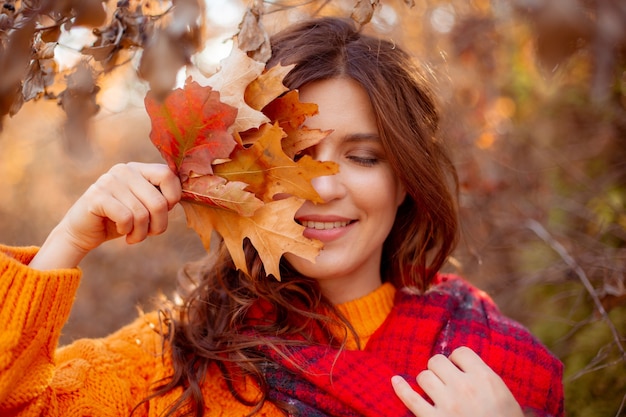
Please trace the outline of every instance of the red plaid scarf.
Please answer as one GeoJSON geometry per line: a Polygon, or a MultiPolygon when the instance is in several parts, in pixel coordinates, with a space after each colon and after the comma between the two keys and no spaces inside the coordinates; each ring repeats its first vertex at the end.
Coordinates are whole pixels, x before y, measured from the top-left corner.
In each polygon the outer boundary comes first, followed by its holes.
{"type": "Polygon", "coordinates": [[[448,275],[440,275],[431,289],[423,295],[410,294],[405,291],[397,291],[391,314],[361,351],[343,351],[323,345],[291,348],[286,352],[293,362],[286,360],[271,349],[263,349],[275,365],[266,367],[266,376],[270,386],[270,398],[287,402],[295,407],[299,416],[412,416],[393,391],[390,380],[393,375],[399,374],[406,378],[418,392],[423,393],[415,383],[415,376],[426,368],[428,359],[438,352],[448,356],[456,347],[468,346],[478,353],[486,363],[500,375],[525,411],[532,411],[538,417],[563,417],[562,364],[521,325],[503,316],[488,296],[459,277],[448,275]]]}

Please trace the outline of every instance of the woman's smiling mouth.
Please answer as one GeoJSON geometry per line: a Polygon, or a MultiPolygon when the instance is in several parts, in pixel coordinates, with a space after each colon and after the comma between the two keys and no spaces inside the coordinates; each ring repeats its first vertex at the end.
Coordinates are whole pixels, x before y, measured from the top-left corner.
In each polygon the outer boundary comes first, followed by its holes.
{"type": "Polygon", "coordinates": [[[320,230],[326,230],[336,228],[344,227],[351,223],[351,221],[337,221],[331,222],[313,221],[309,221],[305,220],[300,222],[301,225],[307,228],[315,229],[320,230]]]}
{"type": "Polygon", "coordinates": [[[306,237],[310,239],[316,239],[326,243],[338,239],[347,233],[347,232],[353,228],[351,227],[357,220],[341,219],[336,217],[334,218],[303,218],[295,219],[301,225],[305,227],[303,234],[306,237]]]}

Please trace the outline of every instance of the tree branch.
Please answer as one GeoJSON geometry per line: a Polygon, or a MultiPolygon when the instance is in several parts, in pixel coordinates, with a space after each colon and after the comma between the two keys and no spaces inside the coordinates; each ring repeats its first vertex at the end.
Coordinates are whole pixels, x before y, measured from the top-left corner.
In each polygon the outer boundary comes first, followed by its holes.
{"type": "Polygon", "coordinates": [[[552,235],[546,230],[542,224],[533,219],[526,220],[526,226],[555,251],[562,259],[576,274],[591,297],[595,305],[603,320],[605,321],[611,332],[614,340],[622,356],[622,360],[626,360],[626,352],[621,342],[620,336],[614,324],[609,317],[607,312],[601,302],[584,270],[568,252],[564,246],[554,239],[552,235]]]}

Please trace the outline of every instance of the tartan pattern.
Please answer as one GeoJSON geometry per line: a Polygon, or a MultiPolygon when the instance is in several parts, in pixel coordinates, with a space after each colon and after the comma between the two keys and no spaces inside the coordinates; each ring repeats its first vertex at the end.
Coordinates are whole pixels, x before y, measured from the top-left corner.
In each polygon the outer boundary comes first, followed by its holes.
{"type": "Polygon", "coordinates": [[[320,345],[284,349],[290,361],[268,348],[262,349],[274,365],[268,365],[266,375],[270,388],[270,399],[286,401],[296,407],[298,416],[413,416],[395,395],[389,379],[394,375],[402,375],[418,392],[423,393],[415,383],[415,376],[426,368],[428,359],[434,354],[441,353],[447,356],[457,347],[468,346],[478,353],[486,363],[500,375],[525,411],[532,412],[538,417],[563,417],[562,364],[535,338],[520,324],[502,315],[489,297],[458,276],[450,275],[439,275],[431,289],[421,296],[403,291],[397,291],[393,311],[361,351],[338,350],[325,344],[322,339],[320,345]]]}

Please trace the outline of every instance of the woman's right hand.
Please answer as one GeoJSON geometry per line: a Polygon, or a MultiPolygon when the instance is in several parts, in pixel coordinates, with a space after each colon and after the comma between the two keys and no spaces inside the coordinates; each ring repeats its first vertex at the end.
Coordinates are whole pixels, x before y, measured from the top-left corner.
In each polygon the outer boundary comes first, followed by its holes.
{"type": "Polygon", "coordinates": [[[487,417],[524,417],[521,407],[501,377],[488,366],[474,351],[467,347],[459,347],[452,352],[449,357],[439,354],[433,356],[428,362],[428,368],[420,373],[417,377],[417,383],[432,400],[432,404],[425,399],[418,393],[400,376],[393,376],[392,381],[392,386],[401,400],[411,411],[416,417],[472,417],[476,416],[487,417]]]}
{"type": "Polygon", "coordinates": [[[168,213],[180,200],[182,191],[180,181],[167,165],[159,164],[129,163],[116,165],[103,175],[80,197],[50,234],[30,264],[32,268],[44,270],[76,267],[86,254],[108,240],[124,236],[129,244],[140,242],[148,236],[162,233],[166,230],[168,222],[168,213]]]}

